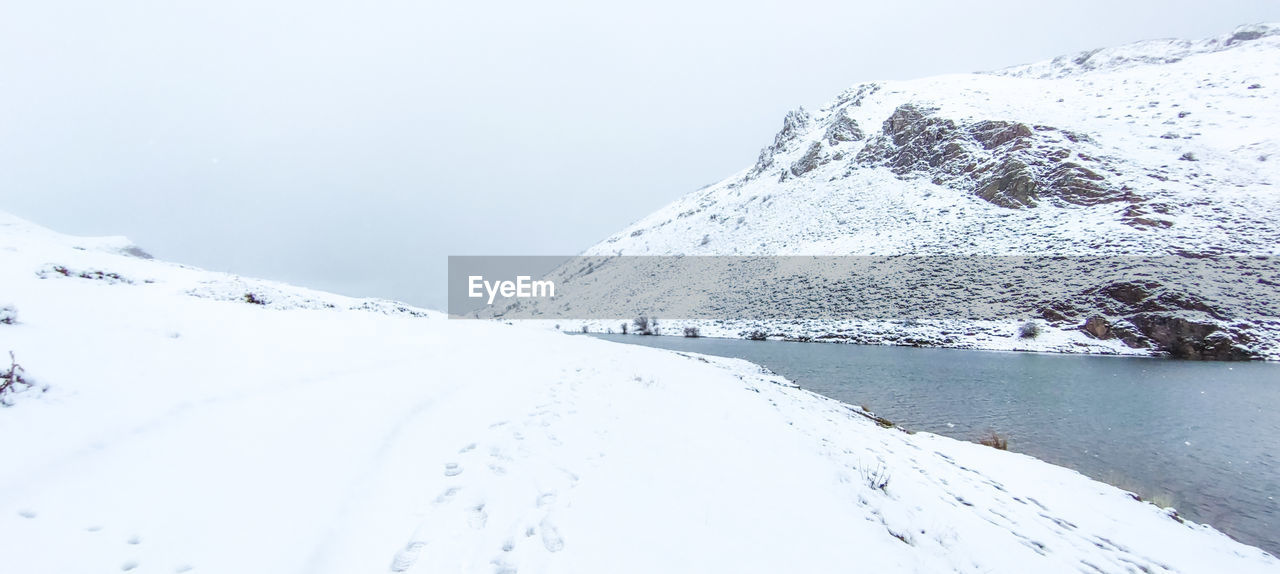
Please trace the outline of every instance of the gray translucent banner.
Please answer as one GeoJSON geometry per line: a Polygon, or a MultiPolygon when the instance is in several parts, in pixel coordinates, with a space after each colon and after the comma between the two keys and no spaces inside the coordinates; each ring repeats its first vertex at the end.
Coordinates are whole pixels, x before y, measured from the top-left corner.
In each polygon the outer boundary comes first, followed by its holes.
{"type": "Polygon", "coordinates": [[[1270,256],[1047,257],[1039,256],[786,256],[754,257],[718,256],[623,256],[525,257],[466,256],[449,258],[449,314],[461,318],[604,320],[644,315],[679,320],[996,320],[1079,315],[1088,313],[1183,312],[1203,314],[1223,322],[1236,317],[1269,320],[1278,318],[1276,300],[1280,290],[1280,261],[1270,256]]]}

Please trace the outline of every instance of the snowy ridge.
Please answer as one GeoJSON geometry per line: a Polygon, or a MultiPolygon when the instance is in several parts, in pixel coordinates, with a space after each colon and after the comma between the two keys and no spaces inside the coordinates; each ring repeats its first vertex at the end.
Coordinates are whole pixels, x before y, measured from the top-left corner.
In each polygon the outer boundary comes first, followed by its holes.
{"type": "Polygon", "coordinates": [[[1109,486],[1031,458],[937,436],[880,427],[867,412],[815,395],[746,362],[627,346],[490,322],[426,320],[415,313],[368,313],[348,298],[113,253],[120,243],[62,236],[6,216],[0,226],[0,303],[17,309],[13,324],[0,324],[0,351],[13,351],[37,386],[4,397],[0,433],[8,438],[0,474],[0,547],[7,570],[26,573],[125,572],[732,572],[839,571],[851,565],[882,572],[1060,572],[1141,570],[1151,572],[1275,572],[1277,559],[1109,486]],[[231,295],[267,285],[278,305],[259,305],[231,295]],[[193,285],[222,285],[226,297],[191,296],[193,285]]]}
{"type": "MultiPolygon", "coordinates": [[[[1254,25],[1218,39],[1199,42],[1151,41],[987,74],[957,74],[910,81],[865,83],[851,88],[814,113],[801,109],[787,114],[781,130],[752,167],[673,202],[587,250],[586,255],[1181,255],[1276,255],[1280,237],[1280,107],[1274,94],[1280,87],[1280,34],[1276,25],[1254,25]]],[[[1047,328],[1081,332],[1089,314],[1045,318],[1047,328]]],[[[1100,319],[1127,330],[1129,317],[1101,313],[1100,319]]],[[[820,332],[789,332],[796,336],[817,336],[820,332]]],[[[1136,352],[1161,352],[1157,344],[1136,352]]]]}
{"type": "Polygon", "coordinates": [[[0,211],[0,225],[10,257],[21,257],[24,265],[33,266],[37,278],[51,280],[68,279],[80,281],[87,280],[108,284],[143,284],[147,289],[169,294],[182,293],[198,298],[251,303],[274,309],[349,309],[422,317],[445,318],[443,313],[417,308],[393,301],[373,298],[354,298],[297,287],[277,282],[208,272],[183,265],[157,261],[125,237],[77,237],[60,234],[0,211]],[[56,259],[40,260],[49,245],[55,245],[69,254],[56,259]]]}
{"type": "Polygon", "coordinates": [[[1058,78],[1098,70],[1113,70],[1136,66],[1173,63],[1193,55],[1209,53],[1228,49],[1259,38],[1280,34],[1280,27],[1275,24],[1261,23],[1237,27],[1231,34],[1203,40],[1166,39],[1142,41],[1118,47],[1097,49],[1025,65],[1011,67],[991,72],[998,75],[1033,78],[1058,78]]]}

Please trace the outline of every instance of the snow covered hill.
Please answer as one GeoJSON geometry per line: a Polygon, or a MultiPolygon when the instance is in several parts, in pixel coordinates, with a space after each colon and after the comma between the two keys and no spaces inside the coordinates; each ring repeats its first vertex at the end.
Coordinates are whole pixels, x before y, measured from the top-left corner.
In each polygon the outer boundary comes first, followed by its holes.
{"type": "Polygon", "coordinates": [[[67,237],[0,213],[0,308],[0,353],[13,352],[22,374],[0,407],[0,550],[4,572],[63,574],[90,572],[326,573],[381,572],[824,572],[854,569],[881,572],[1277,572],[1280,560],[1076,473],[1028,457],[923,433],[883,428],[858,409],[817,396],[745,362],[621,345],[493,322],[444,320],[440,315],[385,301],[360,300],[155,261],[123,239],[67,237]]]}
{"type": "MultiPolygon", "coordinates": [[[[662,208],[588,250],[586,255],[1176,255],[1276,255],[1280,237],[1280,86],[1280,25],[1243,26],[1227,36],[1198,42],[1162,40],[1094,51],[991,73],[957,74],[910,81],[860,83],[814,113],[801,109],[786,114],[782,128],[751,167],[662,208]]],[[[1134,308],[1110,312],[1086,301],[1069,314],[1045,313],[1041,318],[1057,336],[1015,344],[1028,349],[1097,352],[1170,352],[1173,344],[1133,315],[1134,308]],[[1093,330],[1084,326],[1095,315],[1093,330]]],[[[1168,305],[1156,310],[1226,335],[1242,347],[1259,339],[1236,325],[1277,325],[1276,317],[1208,317],[1191,313],[1195,307],[1168,305]]],[[[977,337],[944,337],[938,329],[915,329],[910,338],[917,343],[1009,349],[998,332],[1013,333],[1013,324],[977,337]]],[[[1163,294],[1159,285],[1146,285],[1117,304],[1151,308],[1163,294]]],[[[825,327],[765,325],[781,335],[823,336],[825,327]]],[[[862,337],[865,342],[898,342],[903,330],[889,327],[883,336],[862,337]]],[[[1261,356],[1277,356],[1275,333],[1267,333],[1261,356]]]]}

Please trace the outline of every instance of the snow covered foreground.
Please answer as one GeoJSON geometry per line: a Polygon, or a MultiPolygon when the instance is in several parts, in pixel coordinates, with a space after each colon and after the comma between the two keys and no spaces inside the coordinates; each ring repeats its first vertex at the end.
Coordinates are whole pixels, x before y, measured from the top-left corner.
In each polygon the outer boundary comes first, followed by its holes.
{"type": "Polygon", "coordinates": [[[387,302],[358,300],[138,258],[123,240],[66,237],[0,214],[0,304],[17,307],[16,324],[0,324],[0,353],[12,350],[36,386],[7,397],[10,406],[0,409],[0,571],[21,574],[94,572],[339,573],[384,572],[1278,572],[1276,558],[1073,472],[1026,457],[946,438],[882,428],[846,405],[811,394],[744,361],[689,355],[478,321],[453,321],[387,302]]]}

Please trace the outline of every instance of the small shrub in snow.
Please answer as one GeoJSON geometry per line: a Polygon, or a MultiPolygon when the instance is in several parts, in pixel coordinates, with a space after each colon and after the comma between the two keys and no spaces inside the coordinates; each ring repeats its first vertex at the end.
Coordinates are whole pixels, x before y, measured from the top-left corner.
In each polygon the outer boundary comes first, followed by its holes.
{"type": "Polygon", "coordinates": [[[43,279],[49,278],[55,276],[103,281],[109,284],[132,284],[133,280],[127,278],[122,276],[117,273],[91,269],[86,270],[80,269],[74,269],[61,265],[51,265],[37,272],[37,276],[43,279]]]}
{"type": "Polygon", "coordinates": [[[10,403],[7,395],[14,393],[17,385],[22,385],[27,389],[31,388],[34,384],[27,375],[25,369],[20,365],[16,363],[16,358],[11,350],[9,353],[11,363],[8,369],[4,370],[0,370],[0,405],[8,406],[13,403],[10,403]]]}
{"type": "Polygon", "coordinates": [[[1019,336],[1024,339],[1032,339],[1037,337],[1040,333],[1040,329],[1039,324],[1034,321],[1028,321],[1019,326],[1019,336]]]}
{"type": "Polygon", "coordinates": [[[628,324],[624,322],[625,323],[622,323],[620,327],[621,331],[621,334],[625,335],[628,334],[628,324]]]}
{"type": "Polygon", "coordinates": [[[700,337],[700,332],[697,326],[692,326],[690,327],[685,327],[683,330],[684,337],[691,338],[696,338],[700,337]]]}
{"type": "Polygon", "coordinates": [[[639,316],[633,322],[636,328],[637,334],[644,335],[658,335],[658,323],[657,318],[653,317],[639,316]]]}
{"type": "Polygon", "coordinates": [[[1001,436],[993,430],[990,430],[987,435],[978,440],[979,444],[980,444],[1001,450],[1007,450],[1007,439],[1001,436]]]}
{"type": "Polygon", "coordinates": [[[747,334],[746,339],[756,341],[762,341],[767,339],[767,333],[762,330],[753,330],[747,334]]]}
{"type": "Polygon", "coordinates": [[[1183,161],[1198,161],[1198,159],[1193,152],[1186,152],[1178,158],[1183,161]]]}
{"type": "Polygon", "coordinates": [[[17,322],[17,311],[15,307],[11,305],[7,305],[3,306],[0,306],[0,324],[12,325],[17,322]]]}
{"type": "Polygon", "coordinates": [[[589,329],[587,325],[585,325],[585,324],[581,326],[581,333],[589,333],[589,329]]]}
{"type": "Polygon", "coordinates": [[[250,304],[261,305],[265,305],[266,301],[262,299],[255,294],[251,292],[246,292],[243,297],[243,301],[250,304]]]}
{"type": "Polygon", "coordinates": [[[874,490],[879,490],[884,491],[889,483],[891,476],[886,466],[882,463],[878,462],[875,466],[864,466],[860,467],[860,472],[862,477],[867,485],[874,490]]]}

